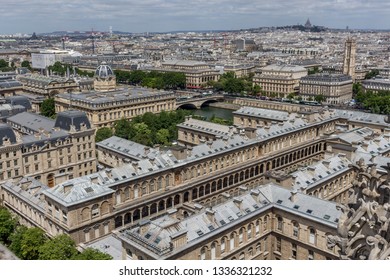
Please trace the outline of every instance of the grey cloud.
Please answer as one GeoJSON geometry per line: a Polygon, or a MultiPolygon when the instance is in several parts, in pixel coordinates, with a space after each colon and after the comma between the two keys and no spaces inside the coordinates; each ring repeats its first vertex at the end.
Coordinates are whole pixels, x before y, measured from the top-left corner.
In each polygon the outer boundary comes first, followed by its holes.
{"type": "MultiPolygon", "coordinates": [[[[61,29],[70,30],[81,30],[93,27],[107,29],[110,24],[117,30],[138,32],[147,31],[162,31],[184,29],[207,29],[236,28],[293,24],[298,21],[302,23],[309,17],[314,24],[336,27],[343,27],[347,25],[359,27],[380,28],[378,17],[390,14],[390,3],[386,0],[325,0],[321,1],[303,0],[197,0],[190,1],[174,0],[105,0],[66,0],[36,0],[32,1],[22,0],[2,0],[0,9],[3,11],[0,24],[11,32],[30,32],[34,30],[41,32],[61,29]],[[131,31],[129,26],[131,22],[131,31]]],[[[382,26],[382,28],[389,28],[389,26],[382,26]]],[[[2,30],[3,34],[8,30],[2,30]]]]}

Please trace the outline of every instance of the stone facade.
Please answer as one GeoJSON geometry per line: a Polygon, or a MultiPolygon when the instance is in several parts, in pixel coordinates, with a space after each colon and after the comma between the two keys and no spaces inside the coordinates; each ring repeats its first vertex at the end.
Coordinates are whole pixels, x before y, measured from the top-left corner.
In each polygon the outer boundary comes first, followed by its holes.
{"type": "Polygon", "coordinates": [[[270,97],[277,97],[281,98],[286,97],[291,93],[298,93],[299,86],[299,82],[302,77],[306,76],[308,72],[305,68],[300,66],[284,65],[270,65],[260,69],[260,71],[256,73],[253,79],[253,83],[260,86],[263,94],[270,97]]]}
{"type": "Polygon", "coordinates": [[[326,104],[343,104],[350,101],[352,98],[352,87],[353,83],[351,77],[346,75],[330,74],[314,74],[301,78],[300,82],[300,86],[299,95],[304,100],[315,100],[317,96],[323,96],[325,100],[321,103],[326,104]]]}

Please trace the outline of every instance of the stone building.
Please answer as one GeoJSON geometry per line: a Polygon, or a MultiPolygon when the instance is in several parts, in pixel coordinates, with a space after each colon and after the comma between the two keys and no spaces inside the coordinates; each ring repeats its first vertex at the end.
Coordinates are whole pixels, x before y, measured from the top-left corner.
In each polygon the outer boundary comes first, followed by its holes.
{"type": "MultiPolygon", "coordinates": [[[[62,233],[69,234],[80,246],[104,238],[114,231],[124,240],[124,259],[128,254],[135,258],[230,259],[294,259],[337,259],[337,252],[326,248],[327,236],[336,234],[339,215],[334,201],[343,203],[356,175],[349,167],[349,157],[336,150],[335,137],[341,127],[348,128],[348,117],[333,115],[312,123],[302,120],[296,122],[271,123],[270,128],[258,127],[249,133],[233,133],[225,136],[211,135],[209,141],[167,150],[149,149],[137,145],[131,150],[132,142],[121,143],[120,139],[111,139],[99,147],[105,154],[102,164],[115,167],[101,168],[98,172],[64,181],[51,188],[31,178],[25,177],[2,184],[0,190],[1,203],[19,215],[24,224],[42,227],[50,237],[62,233]],[[152,227],[164,234],[164,239],[153,239],[153,243],[163,242],[153,250],[148,242],[147,229],[152,227]],[[180,230],[165,235],[172,227],[186,221],[189,225],[186,233],[180,230]],[[145,231],[141,239],[135,235],[127,237],[142,227],[145,231]],[[215,224],[211,224],[206,216],[212,218],[214,214],[217,219],[215,224]],[[256,234],[257,219],[262,230],[256,234]],[[255,203],[255,196],[264,198],[255,203]],[[164,245],[172,243],[169,250],[164,245]],[[284,173],[292,176],[280,176],[284,173]]],[[[382,162],[390,161],[384,152],[381,157],[382,162]]],[[[389,124],[381,124],[384,132],[389,124]]],[[[384,147],[381,142],[377,149],[384,147]]],[[[369,162],[374,157],[366,157],[369,162]]]]}
{"type": "Polygon", "coordinates": [[[71,111],[59,113],[56,120],[49,119],[37,114],[26,112],[21,113],[7,118],[7,123],[1,125],[0,168],[1,166],[0,181],[12,179],[20,179],[24,176],[29,176],[41,181],[50,187],[65,181],[76,177],[90,174],[96,171],[96,162],[94,139],[94,135],[95,129],[91,127],[90,123],[83,112],[71,111]]]}
{"type": "Polygon", "coordinates": [[[52,97],[60,93],[69,92],[78,92],[79,88],[75,80],[70,78],[65,77],[51,76],[47,76],[36,74],[30,74],[26,75],[18,75],[17,79],[23,86],[23,91],[29,93],[46,97],[52,97]]]}
{"type": "Polygon", "coordinates": [[[307,259],[312,260],[337,259],[337,255],[334,249],[327,249],[327,236],[335,233],[340,213],[336,208],[336,204],[307,195],[290,191],[271,183],[253,189],[248,193],[233,197],[228,195],[224,197],[225,202],[212,207],[203,207],[199,205],[199,212],[188,217],[180,218],[176,210],[172,210],[167,214],[152,221],[146,220],[134,226],[115,233],[122,240],[123,259],[130,258],[140,260],[172,259],[189,260],[268,260],[307,259]]]}
{"type": "Polygon", "coordinates": [[[260,71],[256,73],[253,79],[253,83],[260,86],[263,94],[270,97],[277,97],[281,98],[286,97],[291,93],[299,93],[299,82],[301,78],[307,75],[308,70],[301,66],[285,65],[273,65],[269,65],[260,69],[260,71]]]}
{"type": "MultiPolygon", "coordinates": [[[[303,126],[290,126],[290,130],[281,128],[278,134],[259,134],[262,136],[251,139],[244,135],[235,134],[225,139],[218,139],[180,150],[171,149],[154,156],[148,157],[112,169],[108,168],[93,174],[65,181],[50,189],[44,187],[40,200],[44,205],[45,220],[41,220],[28,211],[22,218],[28,224],[41,227],[48,232],[48,223],[54,228],[51,234],[68,233],[78,244],[92,241],[126,225],[135,224],[143,219],[150,219],[165,213],[173,208],[179,208],[182,214],[195,212],[187,203],[195,202],[206,205],[216,205],[223,199],[225,191],[232,194],[240,191],[241,186],[251,189],[259,185],[264,178],[265,172],[271,170],[295,170],[299,164],[308,164],[323,157],[326,145],[321,136],[334,130],[335,120],[331,119],[319,123],[303,126]],[[54,215],[55,211],[48,213],[49,199],[52,206],[64,212],[67,219],[58,221],[54,215]],[[72,211],[77,214],[66,214],[72,211]]],[[[24,204],[15,202],[15,196],[19,192],[21,181],[2,184],[3,204],[19,213],[20,206],[28,209],[32,193],[27,190],[23,193],[26,197],[24,204]]]]}
{"type": "Polygon", "coordinates": [[[159,113],[163,111],[171,111],[175,109],[176,101],[176,97],[173,93],[164,91],[152,90],[145,88],[138,87],[126,88],[117,88],[115,76],[112,68],[104,63],[95,70],[94,81],[94,91],[81,92],[75,93],[64,93],[55,95],[55,108],[56,112],[61,112],[72,109],[79,110],[85,112],[90,121],[96,128],[113,126],[116,121],[124,118],[129,120],[136,116],[141,115],[147,112],[155,113],[159,113]]]}
{"type": "Polygon", "coordinates": [[[346,75],[338,74],[320,74],[322,73],[305,76],[301,78],[300,82],[299,95],[304,100],[316,100],[316,96],[321,96],[325,98],[324,104],[343,104],[350,101],[352,98],[352,88],[353,82],[351,77],[346,75]]]}
{"type": "Polygon", "coordinates": [[[362,83],[361,82],[363,88],[365,92],[370,91],[377,93],[380,91],[389,91],[390,89],[390,79],[388,78],[371,78],[373,79],[363,80],[362,83]]]}
{"type": "Polygon", "coordinates": [[[209,122],[200,120],[194,119],[189,116],[187,116],[184,122],[177,125],[178,131],[178,141],[180,144],[194,146],[211,140],[212,141],[217,139],[217,138],[221,139],[224,137],[229,137],[239,132],[232,126],[227,126],[209,122]]]}
{"type": "Polygon", "coordinates": [[[136,116],[141,115],[147,112],[155,113],[159,113],[163,111],[171,111],[175,109],[176,97],[173,93],[164,91],[152,90],[138,87],[140,88],[125,88],[102,92],[94,91],[86,93],[71,94],[67,93],[59,94],[55,96],[55,108],[56,112],[62,112],[71,109],[79,110],[85,112],[90,121],[96,128],[113,126],[116,121],[124,118],[130,120],[136,116]]]}
{"type": "Polygon", "coordinates": [[[163,72],[180,72],[185,74],[186,78],[186,87],[194,89],[210,87],[208,85],[208,81],[218,81],[220,77],[220,72],[217,70],[212,68],[204,62],[188,60],[169,60],[162,62],[161,67],[157,68],[149,69],[147,70],[155,70],[163,72]]]}

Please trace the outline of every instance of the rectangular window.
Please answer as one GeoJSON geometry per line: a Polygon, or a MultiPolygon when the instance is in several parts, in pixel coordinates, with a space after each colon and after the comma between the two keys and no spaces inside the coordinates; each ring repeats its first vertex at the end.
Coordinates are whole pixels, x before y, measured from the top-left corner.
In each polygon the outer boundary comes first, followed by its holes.
{"type": "Polygon", "coordinates": [[[313,260],[314,258],[314,252],[312,250],[308,250],[308,260],[313,260]]]}
{"type": "Polygon", "coordinates": [[[292,259],[296,259],[297,257],[297,245],[296,244],[292,244],[292,257],[291,255],[292,259]]]}
{"type": "Polygon", "coordinates": [[[276,250],[277,252],[281,252],[281,238],[276,238],[276,250]]]}

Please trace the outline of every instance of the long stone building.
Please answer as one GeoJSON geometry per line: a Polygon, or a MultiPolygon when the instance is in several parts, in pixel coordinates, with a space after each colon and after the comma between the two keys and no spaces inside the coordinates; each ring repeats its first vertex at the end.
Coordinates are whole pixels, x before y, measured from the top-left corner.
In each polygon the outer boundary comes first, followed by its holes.
{"type": "MultiPolygon", "coordinates": [[[[50,237],[62,233],[69,234],[80,246],[104,239],[113,232],[123,240],[123,258],[153,259],[157,257],[147,251],[147,242],[142,243],[145,249],[140,251],[140,241],[130,241],[126,233],[153,225],[154,228],[169,226],[177,221],[183,222],[210,214],[216,209],[224,209],[224,205],[235,213],[230,221],[229,215],[213,213],[225,219],[225,227],[219,221],[214,226],[214,230],[203,228],[200,235],[189,227],[187,238],[183,231],[165,237],[165,241],[177,248],[167,255],[163,254],[157,258],[176,258],[193,259],[212,258],[231,259],[235,258],[282,259],[290,258],[332,259],[337,258],[336,252],[323,247],[326,234],[334,234],[337,226],[338,213],[335,202],[346,202],[355,175],[348,165],[354,162],[356,153],[367,161],[378,161],[382,164],[389,160],[385,151],[388,124],[380,121],[374,124],[366,120],[356,120],[352,113],[333,113],[322,112],[315,122],[305,117],[297,117],[295,121],[285,120],[248,130],[227,128],[224,135],[211,135],[208,141],[202,141],[198,144],[189,139],[187,146],[165,150],[135,146],[130,142],[113,139],[98,145],[105,157],[98,172],[64,181],[51,188],[30,177],[7,181],[0,186],[1,203],[19,215],[22,222],[28,225],[42,227],[50,237]],[[250,198],[255,193],[260,193],[268,202],[268,206],[258,204],[256,209],[250,198]],[[266,223],[268,232],[255,235],[256,217],[266,223]],[[348,133],[361,134],[367,139],[360,144],[347,141],[352,137],[348,133]],[[240,204],[240,200],[252,202],[238,214],[233,205],[240,204]],[[299,226],[299,239],[291,240],[291,231],[298,222],[299,226]],[[289,197],[294,196],[303,204],[296,209],[289,197]],[[221,255],[223,236],[229,237],[225,241],[226,254],[221,255]],[[193,251],[179,250],[186,241],[193,251]],[[368,153],[361,150],[365,142],[369,144],[368,153]],[[165,225],[163,217],[174,216],[174,220],[167,219],[165,225]],[[255,256],[258,241],[261,248],[255,256]],[[200,238],[193,242],[194,233],[200,238]],[[311,244],[312,237],[319,241],[311,244]],[[370,128],[364,128],[366,124],[372,124],[370,128]],[[137,243],[137,249],[131,243],[137,243]],[[231,250],[232,246],[238,250],[231,250]]],[[[203,131],[204,123],[197,123],[198,129],[203,131]]]]}
{"type": "Polygon", "coordinates": [[[317,96],[321,96],[325,99],[322,104],[343,104],[351,101],[352,97],[352,88],[353,82],[351,77],[347,75],[339,74],[323,74],[319,74],[309,75],[301,78],[300,83],[299,96],[304,100],[315,100],[317,96]]]}
{"type": "Polygon", "coordinates": [[[161,91],[138,87],[134,88],[117,88],[114,72],[108,65],[102,64],[95,70],[94,91],[73,93],[60,93],[55,96],[55,108],[56,112],[63,112],[71,109],[78,110],[85,112],[90,121],[96,128],[113,126],[116,121],[124,118],[130,120],[136,116],[141,115],[147,112],[156,113],[175,110],[176,102],[176,96],[171,92],[161,91]]]}

